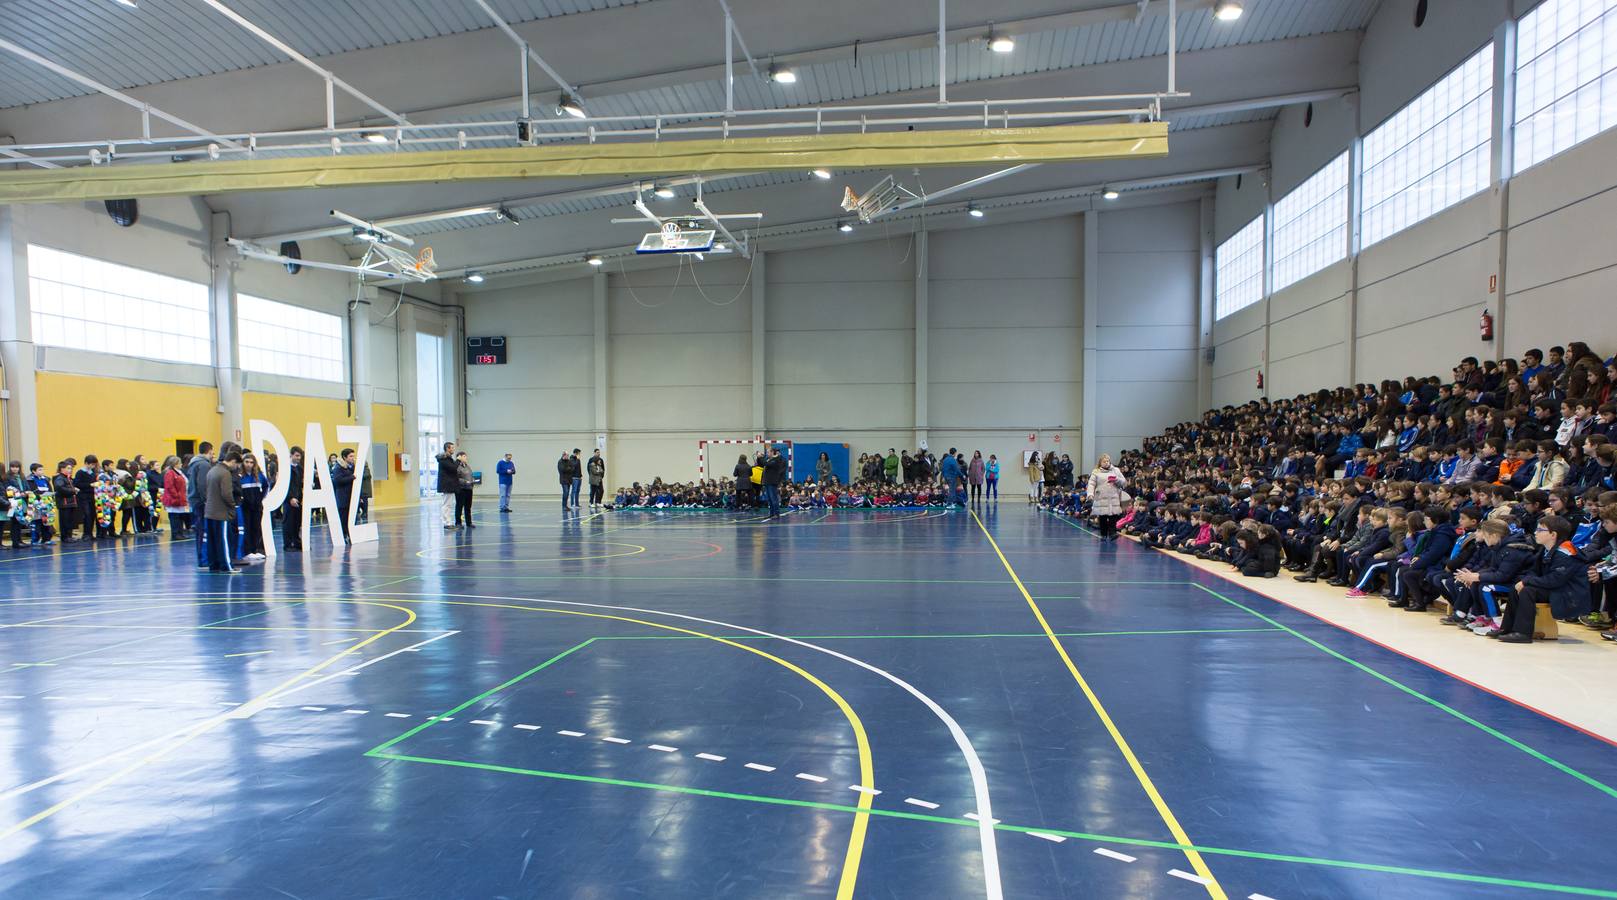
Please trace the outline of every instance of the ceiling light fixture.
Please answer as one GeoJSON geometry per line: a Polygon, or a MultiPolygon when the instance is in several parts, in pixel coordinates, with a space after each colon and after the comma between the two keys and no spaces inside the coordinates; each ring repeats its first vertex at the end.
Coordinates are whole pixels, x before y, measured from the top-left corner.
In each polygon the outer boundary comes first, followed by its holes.
{"type": "Polygon", "coordinates": [[[375,144],[384,144],[388,142],[388,138],[384,133],[371,131],[372,132],[361,132],[360,137],[366,141],[375,144]]]}
{"type": "Polygon", "coordinates": [[[1102,198],[1109,201],[1118,199],[1120,195],[1118,191],[1114,189],[1108,188],[1103,191],[1102,198]]]}
{"type": "Polygon", "coordinates": [[[788,67],[782,67],[771,64],[768,72],[768,76],[770,80],[778,84],[784,84],[788,85],[797,83],[798,78],[794,70],[788,67]]]}
{"type": "Polygon", "coordinates": [[[969,205],[966,211],[968,215],[974,218],[982,218],[985,216],[985,212],[975,205],[969,205]]]}
{"type": "Polygon", "coordinates": [[[582,119],[587,117],[587,113],[582,104],[582,100],[575,94],[564,92],[559,99],[556,108],[557,114],[574,118],[582,119]]]}
{"type": "Polygon", "coordinates": [[[513,213],[502,205],[493,212],[497,220],[509,222],[514,225],[520,224],[521,220],[513,213]]]}
{"type": "Polygon", "coordinates": [[[850,233],[854,230],[854,226],[850,223],[846,221],[838,223],[838,230],[843,233],[850,233]]]}
{"type": "Polygon", "coordinates": [[[830,180],[832,177],[832,173],[828,169],[818,168],[811,171],[811,174],[816,178],[822,180],[830,180]]]}
{"type": "Polygon", "coordinates": [[[585,261],[590,265],[598,268],[604,264],[604,260],[599,255],[591,255],[586,257],[585,261]]]}
{"type": "Polygon", "coordinates": [[[1005,35],[996,35],[991,27],[987,39],[987,45],[989,50],[996,53],[1008,53],[1014,50],[1015,42],[1013,38],[1005,35]]]}
{"type": "Polygon", "coordinates": [[[655,187],[653,192],[656,197],[666,200],[673,199],[676,195],[674,188],[667,184],[660,184],[655,187]]]}
{"type": "Polygon", "coordinates": [[[467,274],[465,280],[470,283],[477,284],[484,282],[485,278],[483,274],[474,271],[467,274]]]}
{"type": "Polygon", "coordinates": [[[1218,21],[1231,22],[1240,18],[1243,13],[1242,3],[1237,0],[1219,0],[1214,9],[1214,16],[1218,21]]]}
{"type": "Polygon", "coordinates": [[[354,226],[353,231],[353,235],[355,239],[366,242],[377,243],[383,241],[383,236],[377,232],[361,226],[354,226]]]}
{"type": "Polygon", "coordinates": [[[120,5],[133,9],[138,9],[138,5],[137,0],[114,0],[120,5]]]}

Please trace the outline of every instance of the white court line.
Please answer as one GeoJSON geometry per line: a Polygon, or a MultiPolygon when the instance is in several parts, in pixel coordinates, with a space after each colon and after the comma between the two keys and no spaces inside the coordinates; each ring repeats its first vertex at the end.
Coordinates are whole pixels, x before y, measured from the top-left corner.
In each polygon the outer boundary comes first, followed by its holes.
{"type": "Polygon", "coordinates": [[[1035,831],[1025,832],[1031,836],[1057,843],[1062,843],[1068,839],[1064,836],[1035,831]]]}
{"type": "Polygon", "coordinates": [[[618,744],[631,744],[630,740],[614,737],[604,737],[600,740],[607,742],[618,744]]]}
{"type": "Polygon", "coordinates": [[[1262,894],[1254,893],[1248,896],[1247,900],[1274,900],[1274,899],[1262,894]]]}
{"type": "Polygon", "coordinates": [[[25,699],[24,695],[4,695],[0,699],[15,700],[25,699]]]}
{"type": "Polygon", "coordinates": [[[540,730],[540,726],[528,724],[517,724],[513,727],[520,730],[534,731],[540,730]]]}
{"type": "Polygon", "coordinates": [[[726,760],[726,757],[707,753],[696,753],[696,758],[717,762],[722,762],[726,760]]]}
{"type": "Polygon", "coordinates": [[[322,642],[321,646],[327,646],[345,643],[352,643],[362,639],[363,638],[358,637],[333,640],[333,641],[322,642]]]}
{"type": "Polygon", "coordinates": [[[746,768],[752,769],[764,772],[772,772],[777,771],[775,767],[749,762],[745,764],[746,768]]]}
{"type": "Polygon", "coordinates": [[[660,752],[669,753],[677,752],[677,748],[656,744],[648,745],[648,749],[660,752]]]}
{"type": "Polygon", "coordinates": [[[561,730],[557,732],[559,735],[571,737],[584,737],[585,733],[567,730],[561,730]]]}
{"type": "Polygon", "coordinates": [[[369,713],[369,710],[355,709],[345,709],[342,713],[350,715],[364,715],[369,713]]]}
{"type": "Polygon", "coordinates": [[[825,783],[828,779],[824,777],[807,773],[798,773],[794,776],[799,779],[817,783],[825,783]]]}
{"type": "Polygon", "coordinates": [[[1000,820],[989,817],[989,818],[981,817],[977,812],[966,812],[963,817],[971,820],[983,822],[991,826],[1000,823],[1000,820]]]}
{"type": "Polygon", "coordinates": [[[386,717],[397,718],[409,718],[411,714],[407,714],[391,712],[389,713],[385,713],[386,717]]]}
{"type": "Polygon", "coordinates": [[[493,726],[497,727],[500,723],[490,720],[471,720],[470,724],[485,726],[493,726]]]}
{"type": "Polygon", "coordinates": [[[931,810],[935,810],[939,808],[940,804],[914,798],[907,798],[903,801],[908,804],[931,810]]]}
{"type": "Polygon", "coordinates": [[[861,785],[848,785],[849,789],[858,792],[874,796],[880,795],[882,791],[878,789],[868,788],[861,785]]]}
{"type": "MultiPolygon", "coordinates": [[[[426,645],[460,633],[458,630],[450,630],[418,643],[374,658],[346,670],[311,681],[292,688],[275,695],[272,699],[277,699],[309,689],[337,678],[356,674],[361,670],[404,652],[416,650],[426,645]]],[[[244,707],[246,711],[235,714],[234,718],[248,718],[255,710],[248,710],[244,707]]]]}
{"type": "MultiPolygon", "coordinates": [[[[711,619],[654,609],[551,599],[541,599],[495,595],[429,593],[418,592],[394,592],[390,599],[399,600],[412,596],[434,599],[466,598],[476,600],[495,600],[525,604],[542,604],[611,610],[660,616],[718,626],[778,640],[828,655],[871,672],[893,683],[923,703],[947,728],[965,759],[972,781],[976,807],[985,813],[992,813],[985,769],[970,740],[956,720],[935,701],[896,675],[864,661],[813,643],[762,630],[711,619]]],[[[986,898],[990,900],[1002,900],[1003,894],[997,850],[997,835],[992,822],[980,821],[978,830],[986,898]]]]}
{"type": "Polygon", "coordinates": [[[325,711],[328,709],[325,707],[311,706],[304,706],[300,708],[305,711],[325,711]]]}
{"type": "Polygon", "coordinates": [[[1105,848],[1094,848],[1093,853],[1128,863],[1132,863],[1136,861],[1136,857],[1105,848]]]}
{"type": "Polygon", "coordinates": [[[1210,880],[1194,874],[1177,869],[1172,869],[1166,874],[1185,880],[1204,885],[1212,884],[1210,880]]]}

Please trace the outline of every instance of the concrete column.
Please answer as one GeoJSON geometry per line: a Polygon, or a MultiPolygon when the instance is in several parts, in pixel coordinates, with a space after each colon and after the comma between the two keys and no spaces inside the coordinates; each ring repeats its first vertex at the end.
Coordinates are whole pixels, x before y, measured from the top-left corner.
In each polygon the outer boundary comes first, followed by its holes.
{"type": "Polygon", "coordinates": [[[367,288],[359,301],[349,310],[348,321],[352,367],[354,416],[356,424],[372,426],[373,376],[372,371],[370,310],[377,291],[373,288],[367,288]]]}
{"type": "Polygon", "coordinates": [[[1211,409],[1212,365],[1208,360],[1208,353],[1214,347],[1213,330],[1215,311],[1215,297],[1214,293],[1216,265],[1214,237],[1214,199],[1209,195],[1200,200],[1200,226],[1198,315],[1197,410],[1211,409]]]}
{"type": "MultiPolygon", "coordinates": [[[[442,346],[441,365],[446,378],[445,392],[445,439],[459,443],[462,431],[467,424],[465,417],[466,408],[465,377],[465,343],[466,335],[463,321],[457,315],[447,315],[446,319],[445,338],[442,346]]],[[[460,294],[452,294],[449,301],[457,306],[463,305],[460,294]]]]}
{"type": "Polygon", "coordinates": [[[1495,55],[1494,63],[1491,176],[1495,188],[1498,229],[1499,234],[1495,290],[1487,301],[1495,319],[1493,349],[1494,361],[1503,361],[1506,353],[1507,262],[1510,233],[1510,200],[1514,158],[1514,135],[1517,52],[1517,22],[1509,17],[1496,28],[1494,41],[1495,55]]]}
{"type": "Polygon", "coordinates": [[[755,250],[752,262],[751,303],[751,411],[752,433],[756,435],[767,435],[766,398],[767,379],[765,354],[766,348],[766,252],[755,250]]]}
{"type": "Polygon", "coordinates": [[[1099,287],[1100,268],[1099,253],[1100,212],[1091,209],[1082,215],[1083,264],[1082,271],[1081,323],[1082,363],[1080,372],[1082,395],[1080,444],[1081,458],[1076,464],[1081,471],[1093,464],[1100,453],[1098,427],[1099,401],[1098,378],[1098,312],[1100,304],[1099,287]]]}
{"type": "MultiPolygon", "coordinates": [[[[592,277],[593,329],[593,422],[596,435],[609,435],[609,357],[608,274],[597,270],[592,277]]],[[[603,456],[607,455],[607,448],[601,448],[603,456]]]]}
{"type": "MultiPolygon", "coordinates": [[[[31,331],[31,309],[27,254],[27,229],[25,207],[17,205],[0,205],[0,368],[3,372],[6,394],[4,406],[4,436],[6,456],[27,465],[39,460],[35,367],[36,357],[31,331]]],[[[48,467],[55,461],[43,461],[48,467]]]]}
{"type": "MultiPolygon", "coordinates": [[[[401,408],[403,449],[416,461],[411,476],[417,476],[424,461],[420,459],[419,408],[416,345],[417,324],[415,307],[408,302],[400,306],[396,319],[396,356],[399,375],[399,400],[401,408]]],[[[418,481],[410,481],[406,487],[406,499],[413,499],[416,495],[414,488],[418,481]]]]}
{"type": "Polygon", "coordinates": [[[1359,266],[1362,218],[1360,212],[1363,176],[1363,145],[1359,123],[1360,97],[1355,93],[1345,100],[1353,105],[1355,120],[1355,137],[1349,146],[1348,175],[1348,224],[1346,229],[1347,253],[1350,279],[1346,298],[1347,340],[1345,351],[1345,379],[1341,384],[1350,385],[1357,383],[1357,341],[1359,266]]]}
{"type": "Polygon", "coordinates": [[[210,216],[210,264],[211,272],[210,295],[213,330],[213,359],[223,439],[239,442],[243,440],[242,374],[239,359],[237,312],[237,295],[235,281],[237,257],[226,241],[230,236],[230,217],[228,213],[216,212],[210,216]]]}
{"type": "Polygon", "coordinates": [[[928,233],[923,230],[915,234],[914,337],[914,446],[919,446],[928,437],[929,371],[929,288],[928,233]]]}

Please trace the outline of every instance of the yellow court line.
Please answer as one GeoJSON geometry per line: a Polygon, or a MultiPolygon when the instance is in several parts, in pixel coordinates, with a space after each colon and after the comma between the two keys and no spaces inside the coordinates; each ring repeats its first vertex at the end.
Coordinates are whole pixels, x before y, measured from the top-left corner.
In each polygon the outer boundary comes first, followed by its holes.
{"type": "MultiPolygon", "coordinates": [[[[288,679],[232,710],[215,716],[165,737],[156,739],[158,743],[167,742],[152,752],[43,810],[0,830],[0,842],[13,836],[89,797],[126,776],[161,759],[233,718],[243,718],[262,709],[268,702],[294,685],[354,653],[360,648],[416,621],[416,612],[407,608],[381,602],[358,600],[350,602],[391,608],[406,614],[405,620],[389,629],[383,630],[288,679]]],[[[87,765],[93,765],[125,754],[147,744],[143,743],[108,755],[87,765]]],[[[86,766],[80,766],[71,771],[81,771],[86,766]]],[[[318,602],[305,599],[296,602],[318,602]]]]}
{"type": "Polygon", "coordinates": [[[404,603],[435,603],[544,612],[625,622],[707,639],[760,656],[795,673],[821,690],[842,712],[854,731],[860,766],[860,786],[866,789],[858,792],[857,809],[836,894],[837,900],[852,900],[868,827],[869,811],[874,793],[873,758],[867,734],[859,716],[839,693],[811,673],[784,659],[754,647],[695,630],[617,615],[511,604],[450,600],[412,600],[404,598],[391,598],[404,603]]]}
{"type": "MultiPolygon", "coordinates": [[[[1039,624],[1112,738],[1175,840],[1188,848],[1194,845],[1166,803],[1120,731],[1057,637],[1037,604],[976,512],[972,509],[971,514],[1032,611],[1039,624]]],[[[1206,881],[1206,890],[1216,900],[1227,900],[1227,896],[1197,850],[1185,848],[1184,853],[1197,874],[1206,881]]]]}

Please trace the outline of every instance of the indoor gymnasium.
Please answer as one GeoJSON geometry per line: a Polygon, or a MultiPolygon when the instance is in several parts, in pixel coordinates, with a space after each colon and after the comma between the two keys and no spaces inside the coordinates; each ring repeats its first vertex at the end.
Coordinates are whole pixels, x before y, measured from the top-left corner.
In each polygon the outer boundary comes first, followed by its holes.
{"type": "Polygon", "coordinates": [[[0,897],[33,900],[620,898],[985,898],[1617,898],[1617,391],[1617,0],[0,0],[0,897]]]}

